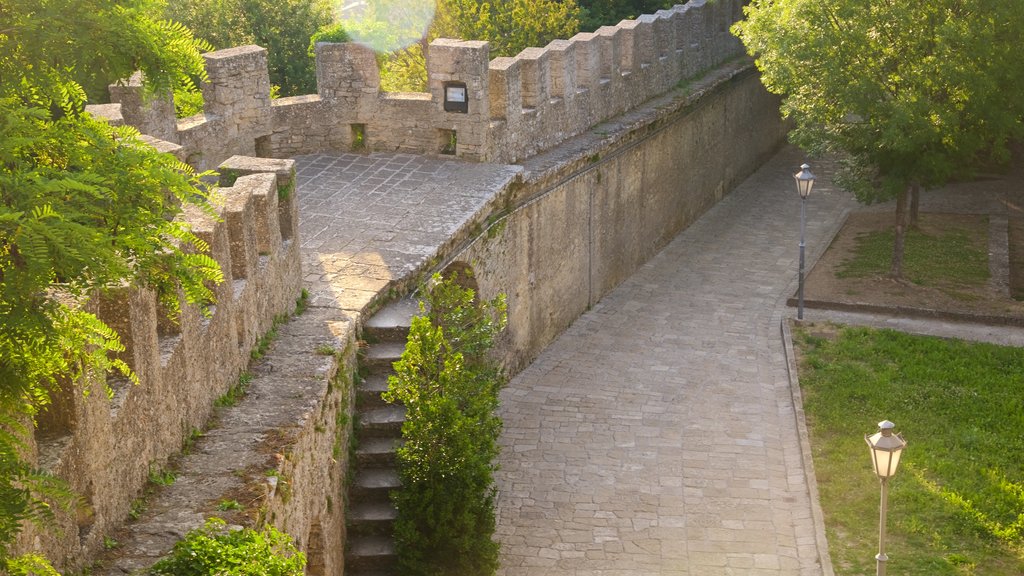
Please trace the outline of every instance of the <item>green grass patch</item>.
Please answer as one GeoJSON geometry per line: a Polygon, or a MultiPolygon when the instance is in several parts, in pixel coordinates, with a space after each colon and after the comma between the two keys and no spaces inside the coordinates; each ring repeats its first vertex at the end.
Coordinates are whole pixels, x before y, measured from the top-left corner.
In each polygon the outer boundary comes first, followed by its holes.
{"type": "Polygon", "coordinates": [[[888,546],[890,573],[908,576],[979,575],[1024,575],[1024,349],[908,335],[896,332],[856,328],[827,329],[811,327],[795,331],[796,345],[803,351],[800,378],[833,565],[838,575],[874,574],[880,484],[871,470],[869,452],[863,438],[883,419],[893,420],[908,442],[898,473],[890,483],[888,546]]]}
{"type": "Polygon", "coordinates": [[[253,375],[249,372],[245,372],[240,375],[237,383],[221,396],[214,401],[215,408],[227,408],[235,406],[245,395],[249,385],[253,379],[253,375]]]}
{"type": "MultiPolygon", "coordinates": [[[[913,229],[908,231],[905,241],[903,272],[904,278],[918,285],[955,288],[983,285],[989,279],[986,227],[980,227],[981,232],[962,228],[953,228],[941,233],[931,234],[913,229]]],[[[894,238],[893,230],[887,230],[860,234],[856,239],[855,255],[841,265],[837,273],[838,278],[862,278],[889,274],[891,266],[894,238]]]]}

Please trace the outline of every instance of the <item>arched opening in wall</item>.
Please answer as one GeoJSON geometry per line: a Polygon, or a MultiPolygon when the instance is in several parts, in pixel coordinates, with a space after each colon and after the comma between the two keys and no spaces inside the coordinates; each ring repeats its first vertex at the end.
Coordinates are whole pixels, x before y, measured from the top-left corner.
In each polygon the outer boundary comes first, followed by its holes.
{"type": "Polygon", "coordinates": [[[318,518],[313,522],[308,539],[308,545],[306,553],[307,560],[306,571],[306,576],[325,576],[326,572],[325,566],[324,547],[324,542],[321,523],[318,518]]]}
{"type": "Polygon", "coordinates": [[[479,291],[478,284],[473,269],[468,263],[461,261],[457,261],[450,264],[443,270],[441,274],[444,278],[452,281],[457,285],[464,289],[469,289],[473,290],[474,296],[474,301],[479,300],[479,291]]]}

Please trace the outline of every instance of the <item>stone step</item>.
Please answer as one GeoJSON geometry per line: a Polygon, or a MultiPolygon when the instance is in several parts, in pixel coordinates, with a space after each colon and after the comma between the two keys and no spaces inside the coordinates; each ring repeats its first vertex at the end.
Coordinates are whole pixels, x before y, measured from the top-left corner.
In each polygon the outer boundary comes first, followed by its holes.
{"type": "Polygon", "coordinates": [[[393,467],[381,467],[379,468],[357,468],[353,481],[350,487],[350,496],[353,501],[390,501],[390,491],[401,486],[397,470],[393,467]]]}
{"type": "Polygon", "coordinates": [[[346,574],[385,574],[392,573],[396,566],[397,558],[392,537],[368,535],[348,539],[348,550],[346,554],[346,574]]]}
{"type": "Polygon", "coordinates": [[[360,536],[348,539],[348,550],[345,556],[345,573],[350,574],[353,570],[366,571],[393,571],[397,560],[392,539],[386,536],[360,536]]]}
{"type": "Polygon", "coordinates": [[[406,340],[412,317],[419,314],[418,302],[408,298],[404,298],[392,302],[387,305],[366,322],[363,328],[364,335],[370,342],[391,341],[402,341],[406,340]]]}
{"type": "Polygon", "coordinates": [[[373,468],[380,467],[393,466],[396,461],[396,448],[401,445],[401,439],[392,437],[370,437],[360,439],[355,453],[357,465],[360,469],[364,467],[373,468]]]}
{"type": "Polygon", "coordinates": [[[401,436],[401,428],[405,418],[405,407],[400,405],[388,405],[384,407],[358,412],[358,437],[360,441],[372,437],[388,437],[397,438],[401,436]]]}
{"type": "Polygon", "coordinates": [[[384,536],[390,538],[393,530],[393,523],[397,516],[397,510],[389,501],[370,501],[362,502],[354,500],[349,509],[348,522],[348,532],[352,537],[370,535],[384,536]]]}
{"type": "Polygon", "coordinates": [[[360,367],[367,369],[371,373],[383,373],[391,371],[393,363],[400,359],[405,347],[405,340],[399,342],[395,341],[387,341],[375,343],[368,346],[360,361],[360,367]]]}
{"type": "Polygon", "coordinates": [[[388,374],[383,373],[369,374],[359,382],[356,387],[357,408],[363,409],[380,408],[388,405],[380,395],[388,389],[388,374]]]}

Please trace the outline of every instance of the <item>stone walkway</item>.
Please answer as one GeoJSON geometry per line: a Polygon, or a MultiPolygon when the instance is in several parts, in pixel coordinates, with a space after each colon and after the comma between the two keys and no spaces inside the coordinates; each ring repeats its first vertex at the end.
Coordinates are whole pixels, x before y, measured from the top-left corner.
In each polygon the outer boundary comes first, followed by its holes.
{"type": "Polygon", "coordinates": [[[305,285],[310,293],[311,306],[337,307],[350,311],[362,312],[392,282],[412,282],[444,248],[465,239],[474,226],[491,214],[490,205],[523,168],[516,166],[466,162],[449,158],[392,153],[356,154],[309,154],[296,158],[300,237],[305,285]]]}
{"type": "MultiPolygon", "coordinates": [[[[499,532],[502,549],[500,574],[507,576],[562,575],[818,575],[823,574],[779,328],[782,317],[794,314],[783,302],[795,291],[799,232],[799,200],[792,177],[803,160],[797,151],[786,148],[572,326],[506,388],[502,400],[505,426],[498,482],[499,532]]],[[[819,166],[819,179],[808,202],[808,255],[822,251],[854,200],[828,185],[826,166],[819,166]]]]}
{"type": "MultiPolygon", "coordinates": [[[[796,289],[799,202],[791,176],[804,159],[797,150],[786,148],[572,326],[503,392],[503,451],[498,479],[502,576],[579,575],[822,575],[819,526],[815,526],[779,327],[782,319],[796,314],[784,302],[796,289]]],[[[412,275],[490,212],[489,204],[522,168],[399,154],[318,155],[297,158],[303,267],[314,305],[362,312],[384,286],[412,275]]],[[[807,206],[808,270],[837,230],[855,200],[829,185],[827,163],[813,166],[819,179],[807,206]]],[[[807,309],[806,317],[897,328],[909,331],[1024,345],[1024,337],[1018,329],[899,319],[807,309]]]]}

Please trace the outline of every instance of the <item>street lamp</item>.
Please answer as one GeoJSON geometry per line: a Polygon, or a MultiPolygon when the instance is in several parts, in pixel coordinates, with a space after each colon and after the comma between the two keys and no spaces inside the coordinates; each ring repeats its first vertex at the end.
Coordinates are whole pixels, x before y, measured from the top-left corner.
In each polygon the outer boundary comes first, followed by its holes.
{"type": "Polygon", "coordinates": [[[895,475],[902,451],[906,443],[900,434],[893,435],[894,422],[886,420],[878,423],[879,431],[873,435],[864,437],[871,450],[873,468],[880,481],[881,487],[880,517],[879,528],[879,551],[876,557],[876,576],[885,576],[887,557],[885,549],[887,503],[887,480],[895,475]]]}
{"type": "Polygon", "coordinates": [[[794,175],[798,192],[801,198],[801,222],[799,252],[799,273],[798,296],[798,320],[803,320],[804,296],[805,256],[805,211],[806,200],[810,193],[814,183],[815,177],[809,170],[810,166],[805,163],[801,165],[801,171],[794,175]]]}

